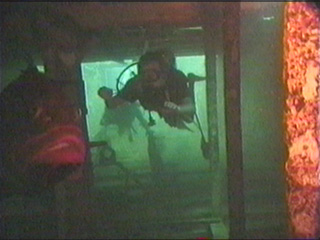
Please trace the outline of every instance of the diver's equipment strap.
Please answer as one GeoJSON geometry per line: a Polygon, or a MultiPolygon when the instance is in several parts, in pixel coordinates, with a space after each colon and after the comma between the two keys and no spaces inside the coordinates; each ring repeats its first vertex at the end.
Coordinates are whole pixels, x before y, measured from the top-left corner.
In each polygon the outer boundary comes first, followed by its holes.
{"type": "Polygon", "coordinates": [[[138,62],[134,62],[130,64],[122,70],[122,71],[119,75],[116,81],[116,88],[119,93],[120,90],[120,85],[119,87],[120,83],[120,80],[123,74],[131,67],[138,64],[138,62]]]}
{"type": "Polygon", "coordinates": [[[206,139],[203,132],[200,122],[199,118],[197,113],[195,112],[196,119],[198,128],[200,132],[203,139],[205,140],[206,139]]]}

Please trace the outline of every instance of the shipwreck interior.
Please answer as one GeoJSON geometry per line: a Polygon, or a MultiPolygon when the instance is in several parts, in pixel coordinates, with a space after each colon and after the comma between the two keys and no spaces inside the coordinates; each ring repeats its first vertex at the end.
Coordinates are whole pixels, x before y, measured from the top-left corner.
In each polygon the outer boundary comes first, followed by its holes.
{"type": "MultiPolygon", "coordinates": [[[[1,234],[7,238],[42,239],[54,238],[69,239],[273,239],[288,238],[290,230],[287,211],[285,165],[287,153],[284,137],[283,113],[285,106],[285,93],[283,83],[283,40],[285,3],[279,2],[107,2],[1,2],[1,77],[0,86],[1,92],[29,66],[36,66],[39,71],[64,83],[65,94],[80,108],[82,128],[85,134],[87,150],[86,160],[79,172],[41,193],[32,195],[12,194],[1,199],[1,234]],[[192,82],[197,115],[187,130],[171,128],[155,113],[150,113],[155,125],[151,127],[154,136],[147,133],[136,118],[132,118],[128,109],[110,110],[96,93],[101,86],[109,87],[116,93],[137,71],[135,63],[146,51],[166,48],[175,54],[176,65],[192,82]],[[152,167],[158,157],[163,158],[164,168],[161,185],[153,177],[152,167]]],[[[137,104],[136,106],[146,121],[150,121],[150,114],[137,104]]]]}

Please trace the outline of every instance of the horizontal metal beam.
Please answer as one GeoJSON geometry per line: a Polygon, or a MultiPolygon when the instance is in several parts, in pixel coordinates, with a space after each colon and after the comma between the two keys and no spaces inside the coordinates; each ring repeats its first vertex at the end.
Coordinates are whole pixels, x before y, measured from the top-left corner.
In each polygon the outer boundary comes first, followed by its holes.
{"type": "MultiPolygon", "coordinates": [[[[57,9],[57,3],[53,3],[53,6],[60,12],[69,15],[83,27],[87,29],[99,31],[112,27],[151,26],[161,25],[185,27],[192,26],[199,26],[201,20],[199,16],[199,2],[129,2],[113,4],[107,4],[100,2],[76,2],[72,3],[59,4],[57,9]]],[[[219,6],[222,4],[220,3],[212,3],[212,5],[219,6]]]]}

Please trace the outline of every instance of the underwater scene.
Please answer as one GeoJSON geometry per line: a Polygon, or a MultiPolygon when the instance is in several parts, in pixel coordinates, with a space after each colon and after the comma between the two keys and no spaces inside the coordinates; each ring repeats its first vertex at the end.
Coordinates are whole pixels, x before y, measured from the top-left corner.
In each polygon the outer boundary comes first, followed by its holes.
{"type": "MultiPolygon", "coordinates": [[[[126,59],[126,63],[112,62],[82,63],[82,72],[85,83],[88,112],[87,118],[90,140],[98,146],[91,148],[94,178],[93,188],[108,199],[110,205],[120,210],[115,216],[119,224],[138,224],[143,230],[131,230],[134,236],[149,236],[153,238],[174,236],[179,237],[179,228],[191,229],[198,224],[204,236],[208,235],[210,229],[204,225],[213,222],[221,223],[222,217],[227,219],[227,201],[221,202],[226,190],[220,183],[223,179],[222,174],[217,174],[217,168],[213,170],[201,147],[202,137],[207,139],[206,86],[204,79],[205,73],[205,56],[176,56],[176,67],[186,75],[191,74],[198,77],[194,85],[194,99],[196,107],[196,116],[192,123],[186,124],[185,129],[172,128],[155,112],[146,111],[139,104],[135,103],[114,109],[108,109],[103,100],[97,94],[98,89],[103,86],[111,88],[115,93],[137,70],[135,66],[130,67],[124,72],[122,71],[134,61],[126,59]],[[153,124],[148,130],[143,126],[150,124],[150,120],[153,124]],[[212,205],[219,206],[213,210],[212,205]],[[214,184],[214,179],[220,182],[214,184]],[[217,195],[213,196],[213,189],[217,195]],[[103,145],[104,141],[108,145],[103,145]]],[[[226,234],[227,229],[222,228],[222,234],[226,234]]],[[[109,206],[100,210],[110,211],[109,206]]],[[[223,105],[222,98],[219,103],[223,105]]]]}
{"type": "Polygon", "coordinates": [[[1,3],[1,40],[0,145],[0,239],[230,239],[238,237],[244,239],[317,239],[320,233],[320,127],[319,101],[320,65],[320,24],[319,5],[307,2],[178,3],[136,3],[38,3],[26,5],[22,3],[1,3]],[[128,16],[117,16],[113,10],[128,12],[128,16]],[[141,8],[151,10],[140,16],[141,8]],[[159,23],[154,26],[145,19],[159,23]]]}

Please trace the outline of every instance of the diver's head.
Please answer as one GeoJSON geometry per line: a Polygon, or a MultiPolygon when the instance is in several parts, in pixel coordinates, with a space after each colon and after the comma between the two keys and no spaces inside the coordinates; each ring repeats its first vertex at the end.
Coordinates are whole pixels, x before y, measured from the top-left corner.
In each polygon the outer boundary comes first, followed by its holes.
{"type": "Polygon", "coordinates": [[[169,70],[170,70],[168,62],[168,58],[166,58],[163,51],[157,50],[159,51],[156,51],[148,52],[140,57],[138,64],[138,73],[140,76],[143,83],[152,87],[158,87],[163,86],[167,78],[169,70]]]}
{"type": "Polygon", "coordinates": [[[161,55],[163,63],[168,70],[172,69],[176,67],[176,62],[174,53],[169,49],[165,48],[163,48],[156,51],[161,55]]]}

